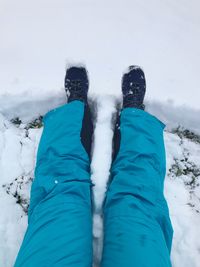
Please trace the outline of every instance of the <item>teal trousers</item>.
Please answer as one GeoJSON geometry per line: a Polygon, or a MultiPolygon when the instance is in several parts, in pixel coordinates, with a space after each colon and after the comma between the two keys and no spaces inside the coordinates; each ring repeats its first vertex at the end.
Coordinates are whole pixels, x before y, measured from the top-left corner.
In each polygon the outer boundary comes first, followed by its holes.
{"type": "MultiPolygon", "coordinates": [[[[80,136],[84,113],[84,104],[79,101],[74,101],[47,113],[43,119],[44,127],[38,150],[35,172],[35,178],[32,185],[30,204],[28,214],[28,227],[16,260],[14,267],[92,267],[92,209],[91,192],[92,184],[90,178],[90,160],[82,144],[80,136]]],[[[163,186],[165,174],[165,153],[163,139],[163,131],[164,125],[154,117],[143,111],[132,108],[125,108],[121,114],[121,142],[119,152],[111,168],[111,177],[104,203],[104,244],[101,267],[170,267],[170,252],[173,232],[165,199],[163,195],[163,186]]]]}
{"type": "Polygon", "coordinates": [[[166,167],[165,151],[163,137],[163,130],[165,125],[155,117],[142,110],[131,108],[126,108],[121,112],[120,125],[121,140],[118,154],[111,167],[111,177],[104,204],[104,241],[102,262],[101,267],[171,267],[170,255],[173,231],[171,223],[167,204],[163,194],[163,190],[166,167]]]}

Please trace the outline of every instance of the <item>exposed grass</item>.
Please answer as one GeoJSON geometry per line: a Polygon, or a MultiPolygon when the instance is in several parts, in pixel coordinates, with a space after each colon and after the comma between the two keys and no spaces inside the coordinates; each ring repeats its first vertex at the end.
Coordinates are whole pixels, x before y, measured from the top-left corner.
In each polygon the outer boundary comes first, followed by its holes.
{"type": "Polygon", "coordinates": [[[31,185],[33,178],[29,176],[23,176],[23,175],[16,178],[15,178],[13,182],[7,184],[3,184],[2,186],[5,190],[7,194],[11,195],[16,199],[16,203],[20,205],[22,208],[25,214],[29,213],[28,212],[29,204],[29,199],[27,195],[23,193],[28,190],[26,190],[26,187],[31,185]]]}
{"type": "Polygon", "coordinates": [[[173,129],[172,132],[173,133],[177,134],[181,139],[184,138],[191,140],[193,142],[200,144],[200,135],[197,134],[187,129],[185,129],[181,126],[177,126],[179,127],[173,129]]]}
{"type": "MultiPolygon", "coordinates": [[[[43,121],[42,123],[43,116],[39,116],[39,117],[26,124],[25,127],[26,130],[36,128],[41,128],[43,125],[43,121]]],[[[21,118],[20,120],[17,116],[16,118],[11,119],[11,122],[18,127],[22,124],[21,118]]]]}

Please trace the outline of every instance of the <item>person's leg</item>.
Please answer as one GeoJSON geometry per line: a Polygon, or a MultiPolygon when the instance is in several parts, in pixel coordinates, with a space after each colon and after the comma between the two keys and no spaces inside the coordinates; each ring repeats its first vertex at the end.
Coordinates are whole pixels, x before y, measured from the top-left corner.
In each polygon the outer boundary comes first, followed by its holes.
{"type": "Polygon", "coordinates": [[[127,103],[125,98],[124,107],[121,113],[119,123],[119,128],[115,133],[114,160],[111,169],[111,177],[104,204],[104,243],[101,267],[108,267],[112,266],[119,267],[167,267],[171,266],[170,259],[170,252],[173,232],[169,216],[168,209],[163,193],[163,189],[166,165],[165,158],[165,152],[163,138],[163,134],[164,124],[156,118],[143,110],[142,106],[138,104],[134,105],[134,101],[127,103]]]}
{"type": "Polygon", "coordinates": [[[44,118],[44,127],[37,154],[37,162],[35,172],[35,178],[32,185],[29,211],[28,218],[28,227],[21,247],[16,260],[14,267],[68,267],[92,267],[92,217],[91,194],[90,165],[90,161],[89,156],[91,143],[92,125],[89,110],[82,99],[78,100],[73,99],[71,102],[47,113],[44,118]],[[88,135],[84,134],[87,129],[88,135]]]}

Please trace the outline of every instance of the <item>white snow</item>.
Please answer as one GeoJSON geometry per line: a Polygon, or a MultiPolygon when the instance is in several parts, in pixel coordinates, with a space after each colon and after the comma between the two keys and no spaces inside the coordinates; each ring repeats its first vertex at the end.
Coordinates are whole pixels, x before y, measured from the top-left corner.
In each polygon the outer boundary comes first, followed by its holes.
{"type": "Polygon", "coordinates": [[[200,4],[199,0],[150,0],[108,0],[97,1],[91,0],[32,0],[28,1],[24,0],[17,1],[7,0],[0,0],[0,32],[1,36],[0,51],[0,91],[6,93],[45,91],[59,90],[63,85],[63,79],[66,63],[71,60],[85,63],[89,69],[92,93],[101,93],[120,94],[120,88],[121,74],[127,66],[133,64],[142,66],[145,71],[148,89],[147,98],[157,100],[164,100],[171,99],[177,104],[188,104],[192,107],[199,108],[199,92],[200,24],[200,18],[199,14],[200,4]]]}
{"type": "Polygon", "coordinates": [[[88,68],[90,80],[90,102],[94,116],[95,131],[91,169],[91,178],[94,184],[95,211],[94,218],[94,263],[98,266],[102,248],[102,230],[101,207],[108,177],[111,160],[113,127],[116,111],[121,102],[121,75],[130,64],[139,65],[143,67],[147,81],[146,107],[149,112],[155,115],[166,124],[165,139],[167,158],[167,173],[165,183],[165,194],[169,205],[174,231],[172,258],[173,267],[198,267],[200,260],[200,188],[199,184],[200,174],[200,144],[171,131],[179,126],[200,135],[199,75],[200,41],[200,2],[196,0],[151,0],[112,0],[108,1],[78,0],[36,0],[24,1],[0,0],[0,176],[0,266],[5,267],[12,266],[27,226],[27,218],[26,214],[38,145],[43,128],[25,129],[28,123],[51,109],[63,104],[66,100],[63,84],[66,65],[82,61],[88,68]],[[9,121],[17,116],[23,121],[19,127],[9,121]]]}

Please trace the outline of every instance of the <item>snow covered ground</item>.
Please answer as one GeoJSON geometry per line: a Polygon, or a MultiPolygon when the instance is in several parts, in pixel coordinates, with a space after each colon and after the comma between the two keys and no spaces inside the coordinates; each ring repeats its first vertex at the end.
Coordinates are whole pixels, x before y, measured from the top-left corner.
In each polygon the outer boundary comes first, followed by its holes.
{"type": "Polygon", "coordinates": [[[1,38],[0,49],[0,92],[6,92],[49,91],[55,90],[63,86],[64,67],[67,60],[84,61],[87,65],[90,73],[91,87],[91,92],[120,94],[120,85],[121,73],[129,64],[137,64],[144,67],[148,83],[147,97],[153,99],[171,99],[177,104],[188,104],[193,107],[199,108],[199,89],[200,27],[200,18],[199,14],[200,6],[199,0],[103,0],[28,0],[0,0],[0,34],[1,38]]]}
{"type": "Polygon", "coordinates": [[[37,149],[42,130],[40,116],[65,102],[65,96],[63,88],[63,80],[66,63],[74,61],[86,62],[90,76],[90,98],[96,124],[92,165],[92,179],[96,186],[94,191],[96,208],[94,219],[94,261],[97,267],[101,252],[102,228],[99,213],[108,177],[111,158],[111,143],[113,131],[113,121],[120,98],[120,83],[122,72],[129,64],[137,64],[143,66],[147,80],[147,110],[158,117],[166,123],[165,140],[167,156],[167,172],[165,186],[165,194],[168,201],[174,230],[174,238],[172,252],[173,267],[198,267],[200,260],[200,196],[200,111],[199,98],[200,18],[199,14],[200,4],[199,0],[116,0],[103,1],[85,0],[36,0],[26,1],[0,0],[0,176],[0,267],[11,267],[20,245],[27,225],[27,211],[37,149]]]}

